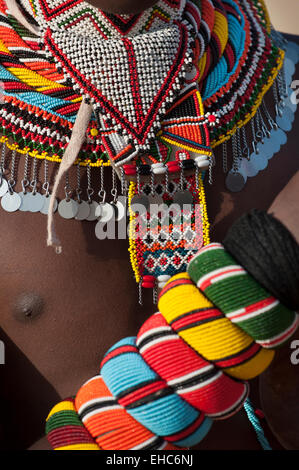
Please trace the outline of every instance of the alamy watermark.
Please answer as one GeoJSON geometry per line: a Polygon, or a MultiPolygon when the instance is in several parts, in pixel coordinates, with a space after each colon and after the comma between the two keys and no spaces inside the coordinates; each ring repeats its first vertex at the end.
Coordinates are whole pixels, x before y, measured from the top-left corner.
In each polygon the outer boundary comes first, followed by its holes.
{"type": "Polygon", "coordinates": [[[179,204],[173,203],[169,205],[164,204],[150,204],[148,208],[141,204],[133,204],[128,209],[126,203],[126,197],[120,196],[118,200],[124,207],[124,214],[130,215],[135,213],[135,217],[131,219],[130,223],[127,223],[127,219],[124,215],[118,222],[113,217],[107,222],[101,222],[101,218],[96,226],[96,235],[99,240],[111,239],[109,240],[130,238],[132,240],[140,239],[145,240],[149,237],[163,242],[169,240],[175,243],[184,239],[184,247],[191,250],[196,248],[195,240],[199,237],[194,236],[201,232],[202,224],[202,206],[199,204],[179,204]]]}
{"type": "Polygon", "coordinates": [[[291,353],[290,360],[292,365],[299,365],[299,340],[293,340],[290,346],[290,348],[294,351],[291,353]]]}

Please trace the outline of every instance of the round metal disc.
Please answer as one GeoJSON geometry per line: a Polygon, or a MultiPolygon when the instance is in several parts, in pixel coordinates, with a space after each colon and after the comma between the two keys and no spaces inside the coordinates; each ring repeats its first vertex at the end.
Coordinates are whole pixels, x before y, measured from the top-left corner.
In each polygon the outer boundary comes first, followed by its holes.
{"type": "Polygon", "coordinates": [[[176,192],[173,198],[173,202],[183,208],[184,205],[191,205],[193,202],[193,196],[190,191],[186,190],[184,191],[180,191],[176,192]]]}
{"type": "Polygon", "coordinates": [[[4,210],[8,212],[14,212],[18,210],[22,202],[21,198],[19,194],[14,192],[12,194],[9,192],[2,197],[1,201],[1,205],[4,210]]]}
{"type": "Polygon", "coordinates": [[[237,192],[241,191],[244,187],[246,183],[246,177],[245,177],[239,172],[234,172],[232,169],[228,174],[226,180],[226,186],[229,191],[233,192],[237,192]]]}
{"type": "Polygon", "coordinates": [[[65,218],[66,219],[70,219],[74,218],[77,214],[78,210],[78,205],[76,201],[72,199],[66,200],[68,199],[64,199],[59,203],[58,207],[58,211],[61,217],[65,218]]]}
{"type": "Polygon", "coordinates": [[[82,202],[78,203],[78,211],[76,217],[75,215],[75,219],[81,221],[85,220],[89,217],[90,213],[90,204],[87,203],[89,202],[84,201],[80,201],[82,202]]]}
{"type": "Polygon", "coordinates": [[[279,128],[276,130],[273,129],[271,132],[271,142],[273,138],[273,140],[277,141],[277,145],[279,145],[279,148],[277,149],[277,153],[278,152],[281,146],[286,144],[287,140],[287,136],[285,132],[281,129],[279,128]]]}
{"type": "Polygon", "coordinates": [[[295,113],[289,108],[291,107],[285,106],[283,113],[283,114],[291,123],[292,125],[295,119],[295,113]]]}
{"type": "Polygon", "coordinates": [[[286,51],[286,57],[291,60],[292,60],[293,63],[296,64],[299,62],[299,45],[292,41],[291,40],[288,44],[286,51]]]}
{"type": "Polygon", "coordinates": [[[281,141],[281,137],[279,133],[281,130],[279,127],[277,130],[273,129],[270,133],[270,137],[268,143],[267,141],[267,146],[271,148],[272,154],[273,155],[279,151],[281,147],[282,143],[281,141]]]}
{"type": "Polygon", "coordinates": [[[295,64],[297,60],[297,55],[296,51],[292,48],[290,48],[288,47],[286,51],[285,58],[286,60],[286,58],[290,60],[295,64]]]}
{"type": "Polygon", "coordinates": [[[151,214],[157,214],[155,213],[159,212],[159,208],[164,204],[163,198],[157,194],[153,195],[149,195],[148,197],[149,205],[149,209],[148,209],[151,214]]]}
{"type": "Polygon", "coordinates": [[[137,212],[140,214],[138,215],[145,213],[149,208],[149,201],[147,196],[145,195],[135,195],[132,199],[131,204],[131,208],[133,212],[137,212]]]}
{"type": "Polygon", "coordinates": [[[26,201],[29,208],[29,211],[35,213],[40,212],[42,208],[44,203],[44,200],[43,195],[37,192],[35,194],[31,192],[31,193],[28,194],[27,201],[26,201]]]}
{"type": "Polygon", "coordinates": [[[102,204],[101,205],[102,213],[99,219],[100,222],[102,223],[106,223],[108,222],[114,217],[115,213],[115,212],[112,206],[108,203],[104,203],[102,204]]]}
{"type": "Polygon", "coordinates": [[[243,158],[241,164],[240,169],[241,173],[246,177],[252,177],[256,176],[259,172],[267,167],[268,161],[263,155],[257,154],[253,152],[250,156],[250,160],[244,159],[243,158]]]}
{"type": "MultiPolygon", "coordinates": [[[[292,128],[292,123],[289,117],[289,114],[284,112],[282,116],[281,117],[279,116],[276,117],[276,122],[279,127],[286,132],[289,132],[292,128]]],[[[287,109],[289,109],[288,107],[287,109]]]]}
{"type": "MultiPolygon", "coordinates": [[[[44,195],[43,197],[44,201],[42,208],[40,211],[42,214],[47,215],[49,210],[50,196],[51,195],[47,196],[44,195]]],[[[58,205],[57,199],[55,199],[54,206],[54,212],[56,212],[58,205]]]]}
{"type": "Polygon", "coordinates": [[[268,160],[269,159],[273,156],[273,152],[270,143],[270,138],[266,138],[265,140],[264,138],[264,143],[259,142],[257,145],[257,149],[259,150],[259,156],[261,155],[266,159],[268,160]]]}
{"type": "Polygon", "coordinates": [[[261,152],[267,160],[269,160],[279,151],[280,147],[277,137],[273,137],[273,139],[269,138],[265,139],[265,141],[261,152]]]}
{"type": "MultiPolygon", "coordinates": [[[[257,154],[253,153],[252,155],[251,162],[253,169],[254,176],[266,168],[268,164],[268,160],[265,156],[261,154],[257,154]]],[[[252,175],[247,175],[250,176],[252,175]]]]}
{"type": "Polygon", "coordinates": [[[288,76],[293,76],[295,72],[295,67],[294,62],[287,57],[286,57],[284,61],[285,71],[288,76]]]}
{"type": "Polygon", "coordinates": [[[3,197],[8,191],[8,184],[5,178],[2,175],[2,179],[0,187],[0,197],[3,197]]]}
{"type": "Polygon", "coordinates": [[[22,191],[18,193],[21,198],[21,204],[19,208],[20,211],[25,212],[29,212],[30,209],[29,208],[28,201],[29,203],[29,197],[30,193],[27,192],[25,193],[22,191]]]}
{"type": "Polygon", "coordinates": [[[92,201],[89,205],[88,203],[90,211],[88,216],[85,220],[89,221],[93,221],[97,220],[96,212],[97,206],[98,208],[98,203],[96,201],[92,201]]]}

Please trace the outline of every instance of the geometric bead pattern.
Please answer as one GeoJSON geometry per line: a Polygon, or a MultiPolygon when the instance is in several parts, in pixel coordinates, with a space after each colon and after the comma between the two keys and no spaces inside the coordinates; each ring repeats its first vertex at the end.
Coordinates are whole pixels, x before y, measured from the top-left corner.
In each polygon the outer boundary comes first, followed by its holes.
{"type": "Polygon", "coordinates": [[[248,334],[259,344],[265,348],[277,348],[287,341],[297,329],[299,319],[298,314],[290,310],[268,292],[243,268],[237,263],[221,244],[215,243],[203,249],[193,258],[189,265],[188,272],[201,291],[221,310],[230,321],[237,325],[248,334]]]}

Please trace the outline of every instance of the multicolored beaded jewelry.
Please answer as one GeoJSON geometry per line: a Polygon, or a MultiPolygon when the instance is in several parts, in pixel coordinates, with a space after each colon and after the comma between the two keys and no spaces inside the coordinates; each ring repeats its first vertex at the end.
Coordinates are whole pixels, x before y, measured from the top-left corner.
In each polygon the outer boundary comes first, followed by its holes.
{"type": "Polygon", "coordinates": [[[107,222],[124,216],[125,209],[120,201],[115,175],[121,178],[121,193],[129,198],[130,228],[130,256],[136,280],[140,287],[162,287],[171,275],[185,270],[189,259],[198,248],[209,242],[207,213],[201,172],[207,170],[212,183],[213,148],[223,143],[223,168],[227,174],[227,187],[234,192],[240,190],[248,179],[266,167],[270,159],[285,141],[296,107],[291,101],[289,87],[293,70],[291,60],[299,59],[299,53],[272,30],[264,3],[257,0],[161,0],[153,7],[138,15],[109,15],[83,1],[33,0],[18,0],[19,13],[26,18],[27,24],[12,14],[10,7],[14,2],[0,0],[0,79],[3,85],[3,102],[0,109],[1,142],[12,150],[11,171],[7,182],[8,163],[3,146],[1,165],[1,206],[8,211],[25,210],[48,214],[51,192],[48,174],[48,162],[60,163],[71,140],[76,119],[83,101],[94,107],[76,162],[78,166],[78,185],[71,189],[67,174],[65,185],[66,199],[53,205],[62,217],[96,221],[96,237],[107,222]],[[37,159],[44,163],[44,180],[41,188],[35,164],[33,167],[33,198],[28,190],[28,164],[22,180],[22,191],[18,194],[13,191],[17,178],[15,161],[20,153],[29,162],[37,159]],[[151,214],[147,211],[143,215],[145,229],[142,233],[136,223],[137,217],[131,206],[141,201],[148,204],[163,203],[165,210],[151,214]],[[189,204],[189,210],[177,224],[173,224],[170,216],[166,240],[163,218],[174,202],[181,209],[189,204]],[[104,169],[112,165],[113,188],[111,202],[107,203],[104,185],[104,169]],[[272,117],[264,96],[272,86],[276,116],[272,117]],[[91,186],[91,170],[99,172],[99,200],[93,200],[97,190],[91,186]],[[80,168],[87,173],[86,201],[81,197],[80,168]],[[232,169],[228,172],[230,154],[232,158],[232,169]],[[127,180],[133,180],[127,188],[127,180]],[[186,240],[187,231],[191,242],[186,240]]]}
{"type": "Polygon", "coordinates": [[[120,176],[122,194],[129,199],[130,233],[130,257],[139,288],[153,288],[155,301],[158,287],[162,289],[158,302],[159,312],[149,318],[141,328],[136,338],[126,338],[108,350],[101,364],[101,373],[83,385],[74,399],[66,400],[53,409],[47,420],[48,437],[54,449],[115,450],[138,449],[177,449],[196,445],[208,432],[214,420],[228,418],[240,409],[248,395],[248,380],[260,374],[272,361],[275,349],[289,338],[298,327],[298,316],[262,287],[218,244],[209,244],[209,229],[203,184],[205,172],[212,183],[213,147],[223,144],[223,168],[227,174],[227,187],[234,192],[242,189],[247,179],[261,171],[286,140],[286,132],[290,130],[296,107],[291,100],[290,85],[294,63],[299,60],[299,50],[285,42],[271,27],[264,2],[259,0],[163,0],[139,15],[108,15],[84,1],[36,0],[0,0],[0,79],[3,85],[3,100],[0,110],[0,127],[3,149],[0,161],[0,194],[2,207],[9,212],[17,210],[48,213],[52,201],[48,164],[52,161],[63,166],[81,111],[85,119],[84,136],[71,164],[76,164],[78,173],[75,201],[67,172],[65,186],[66,198],[53,206],[63,218],[96,221],[96,236],[105,223],[124,217],[125,210],[119,199],[116,175],[120,176]],[[17,157],[23,154],[24,166],[21,193],[15,193],[17,157]],[[107,204],[104,180],[106,166],[112,166],[112,201],[107,204]],[[99,200],[94,200],[91,171],[99,171],[99,200]],[[87,168],[87,199],[83,201],[80,172],[87,168]],[[39,187],[37,165],[40,160],[44,165],[43,198],[39,187]],[[272,116],[265,94],[271,87],[276,108],[272,116]],[[6,146],[11,150],[9,178],[6,152],[6,146]]]}
{"type": "Polygon", "coordinates": [[[210,430],[213,420],[226,419],[239,411],[247,398],[249,387],[247,381],[262,373],[270,365],[275,353],[275,349],[290,338],[299,325],[299,316],[287,308],[267,291],[241,266],[237,263],[221,244],[210,244],[201,250],[189,263],[188,272],[175,275],[165,286],[160,295],[158,305],[160,311],[152,316],[143,324],[136,337],[127,338],[118,342],[106,353],[101,364],[100,374],[86,382],[79,390],[74,400],[65,401],[53,408],[47,419],[46,432],[53,449],[136,450],[145,450],[184,448],[198,444],[210,430]]]}

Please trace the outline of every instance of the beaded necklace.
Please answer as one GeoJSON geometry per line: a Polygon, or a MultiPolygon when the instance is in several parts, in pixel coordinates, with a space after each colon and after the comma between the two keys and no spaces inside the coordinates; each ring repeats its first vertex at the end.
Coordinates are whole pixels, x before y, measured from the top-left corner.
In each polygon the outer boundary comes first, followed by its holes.
{"type": "MultiPolygon", "coordinates": [[[[124,339],[108,350],[101,364],[101,373],[82,386],[74,399],[68,399],[53,408],[47,419],[48,438],[54,449],[173,450],[197,445],[210,430],[213,420],[224,419],[239,411],[248,395],[248,380],[258,375],[270,364],[276,348],[291,336],[298,326],[298,316],[265,289],[220,244],[209,244],[209,231],[203,183],[205,171],[212,182],[213,148],[223,144],[223,168],[227,174],[227,187],[233,191],[241,190],[248,178],[261,171],[286,140],[295,108],[291,100],[289,87],[293,71],[292,63],[299,60],[298,50],[285,42],[271,27],[263,0],[161,0],[140,15],[107,15],[82,0],[62,3],[58,0],[0,0],[0,77],[3,83],[3,101],[0,111],[1,140],[3,144],[0,193],[2,207],[7,211],[28,210],[52,215],[56,208],[56,190],[61,177],[66,175],[66,198],[57,205],[62,217],[97,221],[95,232],[99,239],[101,230],[111,219],[119,220],[124,214],[124,204],[118,198],[116,175],[120,176],[122,194],[129,203],[130,227],[130,257],[139,288],[153,288],[157,303],[156,287],[162,288],[158,303],[159,311],[145,322],[136,337],[124,339]],[[26,159],[21,194],[14,193],[16,179],[16,158],[19,153],[26,159]],[[73,199],[67,172],[72,164],[78,165],[77,201],[73,199]],[[105,166],[112,166],[112,201],[107,204],[104,177],[105,166]],[[49,161],[59,163],[58,178],[51,189],[47,172],[49,161]],[[80,170],[87,167],[87,202],[81,199],[80,170]],[[95,199],[90,175],[93,168],[99,172],[99,201],[95,199]],[[44,162],[44,196],[40,198],[37,161],[44,162]],[[272,88],[276,108],[272,116],[264,96],[272,88]],[[6,176],[5,145],[12,150],[9,180],[6,176]],[[149,211],[149,206],[157,203],[160,210],[149,211]],[[33,157],[31,183],[28,167],[33,157]],[[137,203],[145,209],[136,211],[137,203]]],[[[56,243],[49,223],[50,244],[56,243]]]]}
{"type": "MultiPolygon", "coordinates": [[[[130,257],[135,277],[140,289],[162,287],[169,277],[185,269],[192,256],[201,246],[209,243],[209,228],[203,183],[203,171],[207,170],[212,183],[213,147],[223,144],[223,168],[227,175],[227,187],[233,191],[240,190],[248,179],[266,167],[270,159],[285,141],[294,110],[289,91],[292,69],[284,58],[289,48],[271,27],[265,6],[261,1],[234,0],[162,0],[139,15],[112,15],[104,13],[84,1],[64,2],[53,0],[20,0],[16,5],[21,15],[9,12],[15,1],[0,2],[1,23],[0,30],[1,63],[0,78],[3,83],[3,103],[0,110],[1,141],[13,151],[9,180],[6,182],[7,165],[4,145],[1,163],[1,205],[7,211],[28,210],[47,214],[58,208],[59,214],[66,218],[96,221],[95,234],[100,239],[106,224],[113,219],[118,223],[125,213],[125,204],[128,197],[130,224],[130,257]],[[51,195],[53,191],[48,180],[48,162],[61,163],[68,147],[71,160],[78,168],[78,188],[71,188],[66,174],[66,198],[58,204],[51,195]],[[19,154],[29,162],[37,159],[44,164],[44,180],[41,186],[34,164],[32,171],[32,192],[28,191],[28,164],[22,180],[22,190],[17,196],[12,189],[16,181],[15,160],[19,154]],[[148,214],[148,206],[155,204],[170,207],[173,203],[190,206],[183,218],[161,217],[160,212],[148,214]],[[75,152],[70,146],[80,109],[86,105],[90,110],[85,117],[86,127],[75,152]],[[112,201],[106,202],[105,179],[108,166],[112,166],[112,201]],[[263,97],[272,86],[277,114],[273,117],[263,97]],[[81,197],[80,168],[87,172],[87,198],[81,197]],[[98,171],[99,189],[91,186],[91,171],[98,171]],[[133,208],[144,203],[145,211],[139,215],[133,208]],[[121,178],[122,203],[116,178],[116,174],[121,178]]],[[[53,233],[49,238],[50,245],[57,243],[53,233]]],[[[47,225],[52,234],[52,222],[47,225]]]]}

